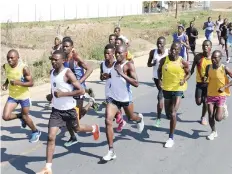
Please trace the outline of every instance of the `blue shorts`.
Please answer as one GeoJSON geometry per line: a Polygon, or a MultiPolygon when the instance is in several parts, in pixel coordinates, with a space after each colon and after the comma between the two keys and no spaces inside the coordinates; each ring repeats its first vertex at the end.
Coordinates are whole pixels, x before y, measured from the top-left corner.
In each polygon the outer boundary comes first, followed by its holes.
{"type": "Polygon", "coordinates": [[[174,97],[182,97],[183,95],[183,91],[164,91],[163,89],[163,95],[166,100],[169,100],[173,98],[174,97]]]}
{"type": "Polygon", "coordinates": [[[29,98],[24,100],[18,100],[11,97],[8,97],[7,103],[13,103],[20,104],[22,108],[26,107],[30,107],[31,106],[31,102],[29,98]]]}

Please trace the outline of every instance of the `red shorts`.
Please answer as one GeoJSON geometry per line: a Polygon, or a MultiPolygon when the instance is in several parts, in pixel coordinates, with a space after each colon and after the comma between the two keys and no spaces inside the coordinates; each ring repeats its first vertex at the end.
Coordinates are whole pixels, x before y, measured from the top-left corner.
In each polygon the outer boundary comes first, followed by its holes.
{"type": "Polygon", "coordinates": [[[207,103],[210,104],[216,104],[217,107],[223,107],[226,102],[226,96],[208,96],[207,99],[207,103]]]}

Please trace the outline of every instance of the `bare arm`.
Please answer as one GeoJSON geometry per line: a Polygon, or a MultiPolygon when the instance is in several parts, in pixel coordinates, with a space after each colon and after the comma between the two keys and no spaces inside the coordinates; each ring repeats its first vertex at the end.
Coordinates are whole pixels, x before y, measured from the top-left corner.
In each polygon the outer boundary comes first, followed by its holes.
{"type": "Polygon", "coordinates": [[[84,75],[80,80],[80,83],[84,82],[90,75],[93,71],[93,68],[83,60],[81,58],[77,53],[76,50],[73,54],[75,55],[73,57],[75,61],[77,61],[79,66],[86,70],[85,74],[84,75]]]}
{"type": "Polygon", "coordinates": [[[154,52],[154,50],[151,50],[149,54],[148,62],[147,63],[147,67],[153,67],[156,63],[156,61],[152,63],[154,52]]]}
{"type": "Polygon", "coordinates": [[[182,63],[185,74],[183,81],[186,82],[190,77],[190,71],[188,62],[184,60],[182,60],[182,63]]]}
{"type": "Polygon", "coordinates": [[[23,72],[23,74],[25,81],[23,82],[19,80],[14,80],[10,81],[11,85],[16,85],[26,87],[32,87],[34,85],[32,77],[30,71],[28,67],[24,67],[23,72]]]}
{"type": "Polygon", "coordinates": [[[59,91],[54,92],[55,97],[61,97],[74,96],[78,96],[83,95],[85,94],[85,90],[82,87],[80,83],[76,78],[76,77],[73,72],[70,69],[66,71],[65,77],[66,77],[68,82],[69,82],[74,86],[75,90],[69,92],[65,92],[59,91]]]}
{"type": "Polygon", "coordinates": [[[184,42],[180,42],[188,49],[190,49],[188,36],[186,34],[186,41],[184,42]]]}
{"type": "Polygon", "coordinates": [[[206,70],[205,76],[203,77],[204,79],[203,78],[204,82],[207,82],[208,78],[208,74],[210,66],[211,65],[207,65],[206,70]]]}
{"type": "Polygon", "coordinates": [[[139,85],[138,79],[137,76],[135,69],[134,63],[133,65],[131,62],[128,62],[126,65],[128,66],[125,68],[129,68],[125,71],[127,71],[127,74],[125,74],[123,70],[121,68],[119,64],[115,67],[116,71],[130,84],[135,87],[138,87],[139,85]],[[130,75],[127,75],[128,74],[130,75]]]}
{"type": "Polygon", "coordinates": [[[196,67],[199,55],[198,53],[194,58],[193,63],[191,69],[191,76],[194,72],[195,68],[196,67]]]}
{"type": "Polygon", "coordinates": [[[158,74],[158,78],[161,82],[162,80],[162,68],[164,64],[165,60],[165,58],[162,58],[160,61],[160,62],[157,72],[158,74]]]}

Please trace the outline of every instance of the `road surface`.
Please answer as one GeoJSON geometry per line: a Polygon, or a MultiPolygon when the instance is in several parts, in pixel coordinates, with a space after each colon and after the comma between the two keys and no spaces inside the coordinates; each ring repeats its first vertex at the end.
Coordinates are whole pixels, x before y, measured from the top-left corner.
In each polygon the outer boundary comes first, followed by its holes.
{"type": "MultiPolygon", "coordinates": [[[[90,111],[80,122],[89,124],[96,123],[100,125],[102,134],[99,141],[94,142],[91,134],[79,133],[79,143],[69,148],[65,148],[62,144],[69,139],[67,132],[61,131],[57,137],[55,154],[53,164],[53,174],[74,174],[78,173],[93,174],[99,173],[104,174],[182,174],[231,174],[232,170],[232,153],[231,146],[232,142],[231,129],[232,116],[220,123],[216,124],[218,131],[219,137],[212,141],[206,140],[206,137],[211,131],[209,126],[202,126],[199,122],[201,114],[201,107],[196,106],[194,99],[195,85],[195,75],[192,76],[188,83],[188,89],[185,93],[185,97],[181,102],[180,108],[178,112],[178,121],[175,133],[175,145],[169,149],[163,148],[164,144],[168,137],[169,127],[169,122],[163,114],[161,128],[154,128],[154,121],[156,117],[157,91],[152,80],[152,68],[146,68],[147,55],[136,59],[135,62],[140,84],[139,88],[133,88],[135,111],[143,113],[144,116],[145,126],[143,133],[139,134],[134,124],[128,123],[125,128],[121,133],[115,133],[114,145],[117,156],[116,160],[105,163],[101,163],[101,157],[107,153],[108,148],[105,135],[104,116],[105,108],[100,108],[99,112],[90,111]]],[[[42,133],[40,141],[34,144],[29,143],[27,136],[31,133],[29,129],[24,129],[20,128],[20,121],[16,120],[9,122],[1,121],[1,169],[3,174],[30,174],[40,171],[45,165],[45,157],[47,133],[47,127],[50,111],[44,109],[45,102],[45,95],[50,91],[49,84],[38,87],[32,88],[32,103],[31,114],[34,121],[42,133]]],[[[88,86],[93,88],[96,94],[97,102],[101,103],[104,97],[104,83],[99,81],[99,70],[95,70],[88,82],[88,86]]],[[[229,111],[232,114],[232,100],[230,97],[227,102],[229,111]]],[[[6,95],[0,100],[5,103],[6,95]]],[[[213,49],[220,48],[215,43],[213,49]]],[[[197,51],[202,50],[198,44],[197,51]]],[[[232,68],[231,63],[228,67],[232,68]]]]}

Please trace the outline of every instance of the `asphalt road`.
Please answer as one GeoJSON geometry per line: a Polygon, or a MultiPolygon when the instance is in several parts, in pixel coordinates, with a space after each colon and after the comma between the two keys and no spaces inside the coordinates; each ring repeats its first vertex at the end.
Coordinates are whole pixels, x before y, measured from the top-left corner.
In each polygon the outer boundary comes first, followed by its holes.
{"type": "MultiPolygon", "coordinates": [[[[210,127],[199,124],[199,120],[201,115],[201,108],[196,105],[194,100],[195,84],[195,75],[188,81],[188,89],[185,93],[185,97],[181,102],[180,108],[178,112],[178,121],[175,133],[175,145],[169,149],[163,148],[164,144],[168,137],[169,127],[169,122],[163,114],[161,128],[154,128],[154,121],[156,117],[157,92],[152,80],[152,69],[146,67],[147,57],[146,55],[135,60],[136,68],[140,83],[139,88],[133,88],[135,111],[143,113],[144,117],[145,125],[144,131],[140,135],[137,131],[134,124],[129,122],[121,133],[115,133],[114,145],[117,159],[104,164],[100,160],[102,156],[106,154],[108,149],[105,133],[104,118],[104,108],[100,108],[99,112],[90,111],[80,122],[89,124],[98,123],[101,128],[101,135],[100,140],[94,141],[92,135],[83,133],[79,134],[79,143],[69,148],[65,148],[62,144],[69,139],[67,132],[61,131],[57,137],[55,154],[53,164],[53,174],[74,174],[78,173],[93,174],[99,173],[104,174],[178,174],[231,174],[232,170],[232,153],[231,146],[232,142],[231,129],[232,115],[228,119],[216,124],[218,131],[219,137],[212,141],[206,140],[206,136],[211,132],[210,127]]],[[[34,144],[28,143],[28,136],[32,132],[28,129],[24,129],[20,128],[20,121],[16,120],[9,122],[1,121],[1,171],[5,174],[31,174],[39,171],[45,166],[45,157],[47,133],[47,127],[50,111],[44,109],[45,102],[45,95],[50,91],[48,84],[32,89],[32,101],[31,114],[34,121],[42,133],[40,141],[34,144]]],[[[98,81],[98,70],[96,70],[91,77],[87,84],[95,90],[97,100],[100,104],[104,97],[104,83],[98,81]]],[[[232,113],[232,100],[230,96],[227,101],[229,113],[232,113]]],[[[1,101],[5,103],[6,97],[2,97],[1,101]]],[[[215,43],[213,49],[220,48],[215,43]]],[[[200,46],[198,46],[196,51],[200,51],[200,46]]],[[[232,68],[231,63],[228,67],[232,68]]]]}

